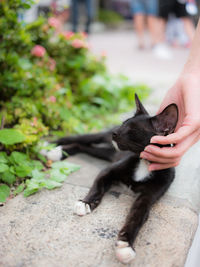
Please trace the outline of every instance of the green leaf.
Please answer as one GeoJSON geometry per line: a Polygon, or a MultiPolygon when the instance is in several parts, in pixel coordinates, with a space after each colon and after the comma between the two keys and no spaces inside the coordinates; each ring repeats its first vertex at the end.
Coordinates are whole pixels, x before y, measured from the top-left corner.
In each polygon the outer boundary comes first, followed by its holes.
{"type": "Polygon", "coordinates": [[[28,59],[22,58],[20,60],[19,58],[19,63],[20,67],[24,70],[28,70],[32,68],[32,64],[28,59]]]}
{"type": "Polygon", "coordinates": [[[37,156],[42,162],[46,163],[47,161],[47,160],[43,155],[39,154],[37,154],[37,156]]]}
{"type": "Polygon", "coordinates": [[[24,192],[24,197],[27,197],[35,193],[39,190],[39,187],[38,187],[31,189],[29,188],[25,189],[24,192]]]}
{"type": "Polygon", "coordinates": [[[32,160],[31,162],[31,166],[32,165],[34,169],[41,170],[45,167],[43,165],[40,161],[36,160],[32,160]]]}
{"type": "Polygon", "coordinates": [[[4,181],[6,183],[10,184],[10,185],[14,183],[16,180],[16,178],[14,174],[13,174],[8,170],[6,171],[0,175],[0,180],[4,181]]]}
{"type": "Polygon", "coordinates": [[[50,190],[58,187],[61,187],[63,185],[61,183],[48,179],[47,178],[44,182],[44,187],[50,190]]]}
{"type": "Polygon", "coordinates": [[[0,163],[7,163],[8,161],[7,155],[6,152],[0,152],[0,163]]]}
{"type": "Polygon", "coordinates": [[[22,182],[16,189],[13,193],[15,195],[19,194],[20,193],[24,190],[25,186],[24,182],[23,184],[22,182]]]}
{"type": "Polygon", "coordinates": [[[59,171],[66,175],[70,175],[69,174],[76,171],[80,169],[80,166],[76,165],[72,163],[70,163],[66,161],[57,161],[59,162],[54,162],[52,165],[52,169],[56,169],[61,170],[59,171]]]}
{"type": "Polygon", "coordinates": [[[12,129],[4,129],[0,130],[0,143],[4,144],[5,145],[11,145],[23,142],[25,140],[25,136],[20,132],[18,130],[12,129]]]}
{"type": "Polygon", "coordinates": [[[4,164],[5,163],[0,163],[0,173],[2,173],[8,170],[9,169],[8,165],[4,164]]]}
{"type": "Polygon", "coordinates": [[[34,169],[31,174],[32,175],[32,179],[39,180],[37,181],[41,180],[44,180],[45,176],[45,173],[44,172],[40,172],[38,169],[34,169]]]}
{"type": "Polygon", "coordinates": [[[26,163],[30,161],[30,160],[26,154],[24,153],[19,152],[15,151],[13,152],[12,152],[9,158],[9,159],[12,164],[16,164],[20,165],[25,163],[26,161],[26,163]]]}
{"type": "Polygon", "coordinates": [[[50,151],[51,150],[56,147],[56,144],[50,144],[46,145],[44,144],[40,146],[40,150],[44,150],[42,149],[50,151]]]}
{"type": "Polygon", "coordinates": [[[13,174],[15,174],[15,170],[14,166],[11,166],[9,169],[9,171],[13,174]]]}
{"type": "Polygon", "coordinates": [[[50,179],[57,182],[62,182],[66,180],[67,177],[68,176],[60,172],[60,170],[56,169],[52,169],[52,171],[51,169],[49,173],[50,175],[50,179]]]}
{"type": "Polygon", "coordinates": [[[0,187],[0,202],[6,202],[7,197],[10,195],[10,189],[7,185],[3,184],[1,184],[0,187]]]}
{"type": "Polygon", "coordinates": [[[27,197],[31,195],[32,194],[36,193],[41,187],[39,183],[33,179],[29,180],[26,180],[26,183],[27,187],[24,191],[24,196],[27,197]]]}
{"type": "Polygon", "coordinates": [[[16,166],[15,168],[15,172],[17,176],[23,178],[27,176],[30,176],[33,169],[31,166],[27,165],[23,164],[25,165],[16,166]]]}

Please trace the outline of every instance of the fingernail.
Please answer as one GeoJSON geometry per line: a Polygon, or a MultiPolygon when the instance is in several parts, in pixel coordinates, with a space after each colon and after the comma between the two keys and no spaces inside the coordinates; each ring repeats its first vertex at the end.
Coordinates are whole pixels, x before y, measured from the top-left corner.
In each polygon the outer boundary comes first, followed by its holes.
{"type": "Polygon", "coordinates": [[[144,160],[145,156],[144,152],[141,152],[140,154],[140,158],[143,158],[144,160]]]}
{"type": "Polygon", "coordinates": [[[154,137],[152,137],[150,141],[150,143],[156,143],[156,138],[154,137]]]}
{"type": "Polygon", "coordinates": [[[145,147],[144,151],[149,152],[151,152],[151,147],[150,149],[147,145],[147,147],[145,147]]]}

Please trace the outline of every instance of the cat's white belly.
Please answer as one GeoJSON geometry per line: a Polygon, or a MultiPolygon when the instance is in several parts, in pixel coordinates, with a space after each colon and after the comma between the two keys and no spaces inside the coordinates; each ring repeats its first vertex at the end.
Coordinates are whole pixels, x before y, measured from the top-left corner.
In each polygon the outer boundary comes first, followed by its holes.
{"type": "Polygon", "coordinates": [[[143,181],[147,179],[151,176],[151,172],[148,170],[149,162],[143,159],[141,159],[135,171],[134,172],[133,176],[133,180],[137,182],[143,181]]]}

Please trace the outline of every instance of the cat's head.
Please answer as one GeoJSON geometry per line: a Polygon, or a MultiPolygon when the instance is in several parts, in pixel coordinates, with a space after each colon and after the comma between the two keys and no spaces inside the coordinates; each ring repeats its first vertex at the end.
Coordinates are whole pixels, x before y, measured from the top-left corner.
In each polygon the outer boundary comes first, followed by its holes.
{"type": "Polygon", "coordinates": [[[144,149],[150,142],[151,137],[155,135],[160,135],[165,136],[174,132],[178,119],[178,108],[176,104],[171,104],[166,107],[161,113],[155,116],[151,117],[145,109],[139,99],[137,95],[135,95],[136,108],[137,108],[134,116],[124,121],[122,125],[117,128],[113,131],[113,139],[117,144],[120,150],[128,150],[136,153],[137,154],[141,153],[144,149]]]}

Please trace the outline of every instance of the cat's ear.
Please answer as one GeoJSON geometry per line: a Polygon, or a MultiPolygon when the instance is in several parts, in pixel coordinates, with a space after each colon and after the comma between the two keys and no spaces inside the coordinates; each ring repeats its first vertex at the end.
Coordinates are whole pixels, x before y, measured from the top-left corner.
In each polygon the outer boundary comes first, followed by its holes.
{"type": "Polygon", "coordinates": [[[167,135],[173,133],[176,127],[176,126],[178,119],[178,108],[176,104],[170,104],[159,114],[151,118],[151,121],[153,126],[155,130],[158,135],[167,135]]]}
{"type": "Polygon", "coordinates": [[[135,115],[140,115],[144,114],[149,115],[148,113],[140,101],[136,93],[135,96],[136,110],[135,115]]]}

